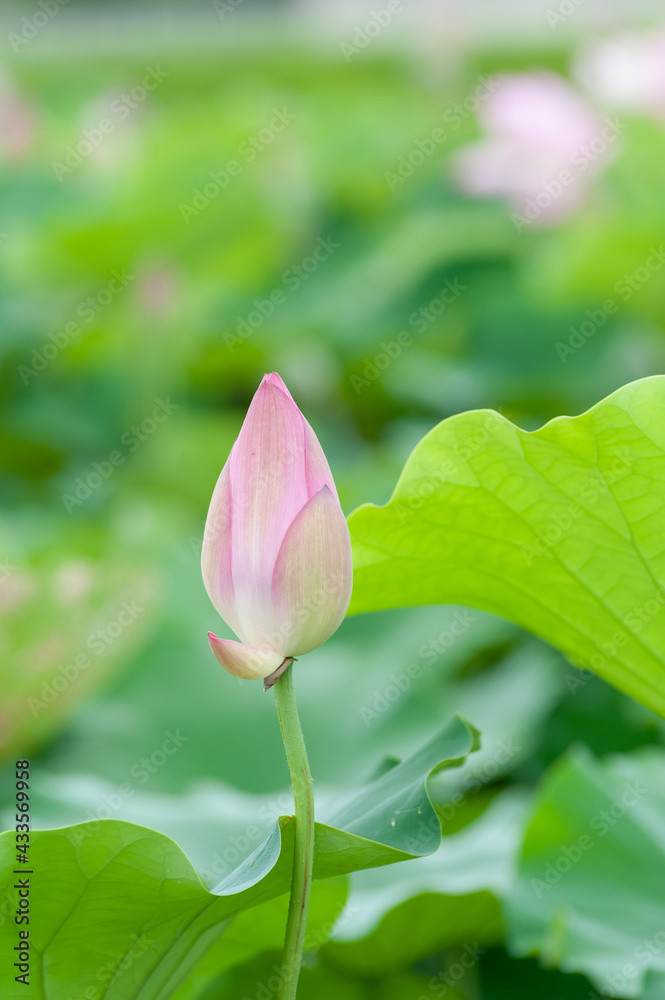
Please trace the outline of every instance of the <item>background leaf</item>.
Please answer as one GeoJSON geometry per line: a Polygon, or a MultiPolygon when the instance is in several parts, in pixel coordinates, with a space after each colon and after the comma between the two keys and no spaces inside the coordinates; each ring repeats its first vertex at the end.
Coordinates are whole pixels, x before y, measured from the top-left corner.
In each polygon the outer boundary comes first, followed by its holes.
{"type": "Polygon", "coordinates": [[[665,895],[665,755],[661,749],[652,748],[600,762],[580,747],[558,762],[544,781],[527,828],[516,883],[507,901],[507,923],[510,943],[517,955],[539,953],[544,963],[568,971],[584,972],[593,980],[600,994],[630,998],[642,996],[646,973],[665,975],[665,928],[663,902],[665,895]]]}
{"type": "Polygon", "coordinates": [[[461,602],[505,616],[559,647],[575,664],[593,671],[665,716],[665,377],[657,376],[625,386],[581,416],[557,418],[536,432],[524,432],[497,414],[482,410],[458,415],[436,426],[410,456],[390,502],[383,507],[363,506],[349,517],[355,556],[353,612],[416,604],[461,602]]]}

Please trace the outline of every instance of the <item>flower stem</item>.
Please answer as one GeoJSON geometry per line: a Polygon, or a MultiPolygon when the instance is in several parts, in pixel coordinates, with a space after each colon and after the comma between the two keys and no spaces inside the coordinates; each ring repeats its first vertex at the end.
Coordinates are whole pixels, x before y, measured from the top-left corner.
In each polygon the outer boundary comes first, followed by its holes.
{"type": "Polygon", "coordinates": [[[301,966],[312,879],[314,848],[314,798],[311,774],[296,705],[293,683],[293,666],[289,667],[274,684],[275,696],[280,725],[292,782],[295,804],[295,839],[293,873],[282,964],[282,971],[278,1000],[294,1000],[301,966]]]}

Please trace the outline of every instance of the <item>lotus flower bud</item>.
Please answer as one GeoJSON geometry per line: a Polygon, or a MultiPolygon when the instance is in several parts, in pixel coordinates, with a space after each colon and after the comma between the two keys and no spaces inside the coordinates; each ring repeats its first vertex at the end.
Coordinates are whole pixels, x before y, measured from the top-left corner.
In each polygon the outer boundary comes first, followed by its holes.
{"type": "Polygon", "coordinates": [[[297,407],[279,374],[265,375],[253,399],[240,432],[215,487],[206,523],[202,553],[202,575],[209,597],[221,616],[242,641],[222,639],[209,632],[210,648],[221,665],[232,674],[245,678],[266,678],[281,666],[284,660],[316,649],[336,631],[348,608],[352,585],[351,540],[328,464],[316,435],[297,407]]]}

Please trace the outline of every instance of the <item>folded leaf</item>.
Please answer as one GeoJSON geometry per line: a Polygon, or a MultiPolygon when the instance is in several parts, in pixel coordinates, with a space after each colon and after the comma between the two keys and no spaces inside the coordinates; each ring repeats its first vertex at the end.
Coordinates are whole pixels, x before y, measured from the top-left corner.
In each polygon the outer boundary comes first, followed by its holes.
{"type": "MultiPolygon", "coordinates": [[[[289,892],[292,871],[294,822],[282,816],[268,839],[212,892],[206,889],[183,852],[169,837],[130,823],[111,820],[31,833],[30,866],[34,904],[31,919],[31,1000],[67,1000],[76,994],[95,1000],[168,1000],[225,932],[234,917],[289,892]]],[[[428,793],[429,777],[443,767],[460,765],[478,744],[477,732],[457,717],[421,751],[372,783],[343,812],[343,827],[316,824],[314,877],[318,880],[422,856],[440,845],[440,827],[428,793]],[[390,805],[388,811],[375,808],[385,792],[390,805]]],[[[0,836],[0,887],[12,913],[18,902],[15,870],[17,863],[14,831],[0,836]]],[[[0,969],[0,994],[7,1000],[26,996],[24,984],[16,982],[9,962],[0,969]]],[[[0,924],[0,941],[4,954],[10,954],[19,937],[12,919],[0,924]]]]}

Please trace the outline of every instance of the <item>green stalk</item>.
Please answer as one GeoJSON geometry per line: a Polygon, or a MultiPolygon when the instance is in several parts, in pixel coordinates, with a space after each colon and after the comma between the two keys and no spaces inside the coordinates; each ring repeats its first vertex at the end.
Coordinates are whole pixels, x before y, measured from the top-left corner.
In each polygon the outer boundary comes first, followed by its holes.
{"type": "Polygon", "coordinates": [[[314,848],[314,798],[311,774],[299,719],[293,686],[293,668],[291,664],[274,684],[275,696],[280,725],[292,782],[295,804],[295,839],[293,873],[282,964],[282,971],[278,1000],[295,1000],[303,952],[312,879],[314,848]]]}

